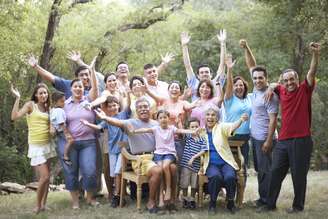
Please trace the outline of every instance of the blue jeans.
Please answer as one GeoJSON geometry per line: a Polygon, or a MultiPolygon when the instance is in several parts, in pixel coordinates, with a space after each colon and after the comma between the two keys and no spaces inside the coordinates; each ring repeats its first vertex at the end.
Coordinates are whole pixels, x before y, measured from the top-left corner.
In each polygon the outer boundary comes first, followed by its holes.
{"type": "Polygon", "coordinates": [[[96,153],[97,155],[96,146],[96,139],[75,141],[71,148],[69,152],[69,157],[73,165],[68,166],[63,162],[64,146],[66,142],[64,135],[59,135],[57,143],[58,143],[57,152],[64,172],[65,182],[66,189],[70,191],[77,191],[79,188],[79,170],[82,177],[82,188],[87,191],[95,191],[97,187],[96,159],[96,153]]]}

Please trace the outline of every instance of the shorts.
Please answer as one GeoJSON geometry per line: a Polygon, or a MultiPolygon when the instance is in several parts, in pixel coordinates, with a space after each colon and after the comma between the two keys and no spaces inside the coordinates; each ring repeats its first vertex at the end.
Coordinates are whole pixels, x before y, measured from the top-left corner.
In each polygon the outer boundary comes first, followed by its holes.
{"type": "Polygon", "coordinates": [[[187,189],[189,185],[190,185],[192,189],[196,189],[197,188],[198,180],[198,175],[197,173],[193,171],[188,168],[184,167],[181,168],[180,183],[180,188],[185,189],[187,189]]]}
{"type": "Polygon", "coordinates": [[[108,138],[108,130],[106,129],[105,128],[103,133],[102,131],[99,135],[99,138],[98,138],[101,150],[102,155],[103,154],[107,154],[109,153],[108,138]]]}
{"type": "MultiPolygon", "coordinates": [[[[157,165],[153,160],[153,154],[146,154],[142,155],[138,155],[138,156],[141,160],[141,175],[147,175],[149,171],[152,167],[157,166],[157,165]]],[[[136,161],[132,161],[132,168],[136,173],[138,166],[138,162],[136,161]]]]}
{"type": "Polygon", "coordinates": [[[56,156],[56,153],[55,148],[53,144],[52,144],[49,143],[41,145],[29,144],[28,153],[28,155],[27,155],[31,160],[30,164],[32,165],[30,166],[35,166],[43,164],[47,162],[47,160],[51,158],[56,156]]]}
{"type": "Polygon", "coordinates": [[[119,154],[109,154],[110,173],[110,177],[115,177],[117,175],[121,174],[121,168],[122,160],[120,152],[119,154]]]}
{"type": "Polygon", "coordinates": [[[172,154],[154,154],[153,160],[156,164],[157,163],[160,161],[167,160],[171,160],[169,161],[175,162],[176,160],[176,156],[172,154]]]}

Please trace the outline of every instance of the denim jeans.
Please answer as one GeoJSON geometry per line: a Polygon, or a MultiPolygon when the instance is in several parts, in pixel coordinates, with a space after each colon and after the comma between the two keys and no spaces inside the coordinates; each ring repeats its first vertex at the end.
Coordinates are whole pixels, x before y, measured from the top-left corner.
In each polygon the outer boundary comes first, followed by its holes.
{"type": "Polygon", "coordinates": [[[77,191],[79,188],[79,170],[82,177],[82,188],[87,191],[95,191],[97,187],[96,159],[96,141],[95,139],[75,141],[71,148],[69,152],[69,157],[72,163],[73,164],[69,166],[63,162],[64,146],[66,141],[64,135],[59,135],[57,143],[58,143],[57,152],[64,172],[65,182],[66,189],[70,191],[77,191]]]}

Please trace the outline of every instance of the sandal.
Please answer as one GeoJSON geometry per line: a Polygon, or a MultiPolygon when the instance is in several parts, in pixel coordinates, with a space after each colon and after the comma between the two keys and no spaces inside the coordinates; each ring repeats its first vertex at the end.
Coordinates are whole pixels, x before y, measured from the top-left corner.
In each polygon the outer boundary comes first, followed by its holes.
{"type": "Polygon", "coordinates": [[[68,158],[64,158],[64,156],[62,159],[65,164],[69,166],[73,165],[72,164],[72,161],[68,158]]]}
{"type": "Polygon", "coordinates": [[[156,214],[158,212],[158,208],[155,206],[151,208],[146,207],[146,210],[151,214],[156,214]]]}

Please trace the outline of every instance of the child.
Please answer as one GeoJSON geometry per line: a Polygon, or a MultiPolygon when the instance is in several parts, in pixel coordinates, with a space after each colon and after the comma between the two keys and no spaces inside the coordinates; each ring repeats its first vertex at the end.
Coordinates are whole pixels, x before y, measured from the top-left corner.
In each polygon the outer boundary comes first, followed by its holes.
{"type": "Polygon", "coordinates": [[[171,175],[169,167],[171,163],[175,162],[176,158],[176,151],[174,141],[174,134],[193,134],[198,133],[198,129],[194,130],[178,129],[174,126],[168,126],[169,120],[169,113],[165,110],[159,110],[156,117],[159,123],[160,124],[151,128],[146,128],[134,130],[132,127],[128,127],[130,134],[153,133],[155,137],[156,144],[154,154],[154,161],[163,168],[166,188],[165,192],[164,201],[168,201],[171,200],[171,175]]]}
{"type": "MultiPolygon", "coordinates": [[[[180,186],[183,192],[183,208],[196,209],[195,194],[197,190],[197,186],[198,172],[200,168],[200,161],[199,157],[207,151],[207,144],[205,138],[201,137],[195,133],[191,135],[189,133],[186,137],[186,142],[180,164],[181,168],[180,182],[180,186]],[[188,198],[187,193],[188,195],[188,186],[191,186],[191,197],[188,198]]],[[[190,118],[188,122],[190,130],[196,130],[200,128],[200,122],[197,118],[193,117],[194,118],[190,118]]]]}
{"type": "Polygon", "coordinates": [[[54,135],[54,134],[58,135],[62,133],[64,134],[66,141],[64,148],[63,162],[67,165],[72,165],[72,163],[69,157],[69,152],[72,146],[74,141],[71,135],[66,127],[66,117],[65,113],[63,109],[65,104],[65,97],[64,93],[57,91],[55,91],[52,95],[52,99],[53,107],[50,112],[50,122],[51,126],[50,129],[52,134],[54,135]]]}
{"type": "MultiPolygon", "coordinates": [[[[83,124],[88,126],[97,130],[104,129],[108,130],[108,139],[109,155],[110,177],[115,178],[115,189],[111,205],[114,209],[118,206],[120,201],[120,195],[119,197],[120,192],[121,172],[121,151],[120,147],[118,143],[122,141],[126,141],[127,137],[123,130],[116,126],[111,125],[105,121],[97,125],[92,124],[85,120],[80,120],[83,124]]],[[[124,110],[120,112],[120,102],[116,97],[112,96],[108,96],[106,101],[104,105],[108,114],[108,116],[122,120],[129,119],[132,111],[129,110],[130,106],[127,106],[124,110]]]]}

